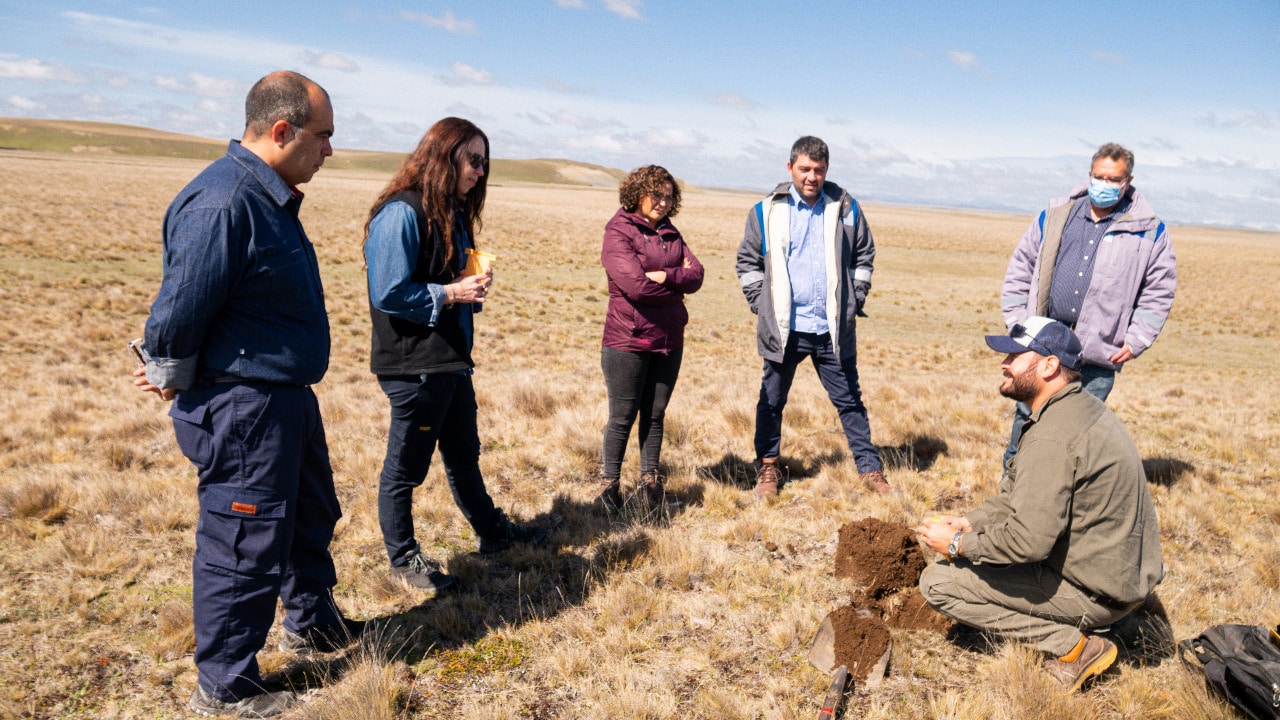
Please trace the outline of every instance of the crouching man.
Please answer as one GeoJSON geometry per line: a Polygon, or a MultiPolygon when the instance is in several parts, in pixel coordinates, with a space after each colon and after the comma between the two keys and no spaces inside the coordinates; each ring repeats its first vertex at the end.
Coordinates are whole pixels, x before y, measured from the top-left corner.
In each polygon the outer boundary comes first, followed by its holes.
{"type": "Polygon", "coordinates": [[[1087,633],[1088,629],[1112,624],[1137,608],[1163,577],[1158,524],[1139,453],[1120,420],[1098,399],[1080,389],[1081,343],[1065,324],[1036,315],[1013,327],[1009,336],[986,336],[988,347],[1003,353],[1001,395],[1028,405],[1032,411],[1016,454],[1000,484],[999,493],[962,517],[945,516],[924,521],[917,531],[927,546],[948,558],[925,569],[919,584],[926,603],[956,621],[1007,639],[1029,642],[1048,655],[1043,668],[1073,692],[1088,679],[1105,671],[1116,660],[1117,648],[1109,639],[1087,633]]]}

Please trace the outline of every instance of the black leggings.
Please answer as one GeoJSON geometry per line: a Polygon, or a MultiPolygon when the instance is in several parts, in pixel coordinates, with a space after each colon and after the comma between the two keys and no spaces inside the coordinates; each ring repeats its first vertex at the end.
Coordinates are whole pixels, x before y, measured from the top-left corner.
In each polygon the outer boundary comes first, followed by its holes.
{"type": "Polygon", "coordinates": [[[667,354],[655,352],[629,352],[604,347],[600,358],[608,393],[609,417],[605,427],[603,445],[603,478],[619,479],[630,431],[638,413],[640,417],[638,437],[641,454],[641,473],[657,472],[660,458],[665,410],[677,380],[682,358],[682,349],[678,348],[667,354]]]}

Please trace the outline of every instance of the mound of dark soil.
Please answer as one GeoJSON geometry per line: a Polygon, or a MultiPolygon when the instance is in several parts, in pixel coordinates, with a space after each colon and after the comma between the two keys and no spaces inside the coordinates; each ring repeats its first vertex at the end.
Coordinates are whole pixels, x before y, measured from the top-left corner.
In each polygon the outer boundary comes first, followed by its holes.
{"type": "Polygon", "coordinates": [[[850,578],[863,587],[872,598],[879,600],[900,590],[917,584],[926,562],[912,530],[903,525],[890,523],[874,518],[864,519],[846,524],[839,529],[839,539],[835,559],[835,576],[850,578]]]}
{"type": "Polygon", "coordinates": [[[954,624],[952,620],[934,610],[926,603],[917,588],[913,586],[902,590],[880,602],[886,624],[891,627],[904,630],[926,630],[945,635],[949,632],[954,624]]]}
{"type": "Polygon", "coordinates": [[[890,627],[906,630],[927,630],[945,634],[952,628],[953,622],[935,611],[925,603],[917,588],[919,578],[927,564],[913,531],[904,525],[890,523],[874,518],[866,518],[841,526],[835,560],[836,577],[851,578],[858,586],[853,592],[850,605],[836,609],[830,614],[834,631],[834,651],[837,665],[847,665],[852,675],[873,683],[876,679],[867,676],[891,645],[890,627]]]}
{"type": "Polygon", "coordinates": [[[832,612],[831,617],[834,635],[835,660],[837,665],[846,665],[853,678],[865,679],[890,646],[890,632],[877,612],[862,611],[847,605],[832,612]]]}

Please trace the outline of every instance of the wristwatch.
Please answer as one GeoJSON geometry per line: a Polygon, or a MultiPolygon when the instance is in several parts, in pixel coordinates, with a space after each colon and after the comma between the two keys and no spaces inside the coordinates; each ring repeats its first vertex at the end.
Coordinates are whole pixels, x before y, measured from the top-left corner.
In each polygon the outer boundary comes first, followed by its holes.
{"type": "Polygon", "coordinates": [[[963,531],[957,531],[952,538],[947,547],[947,552],[949,557],[955,557],[960,554],[963,531]]]}

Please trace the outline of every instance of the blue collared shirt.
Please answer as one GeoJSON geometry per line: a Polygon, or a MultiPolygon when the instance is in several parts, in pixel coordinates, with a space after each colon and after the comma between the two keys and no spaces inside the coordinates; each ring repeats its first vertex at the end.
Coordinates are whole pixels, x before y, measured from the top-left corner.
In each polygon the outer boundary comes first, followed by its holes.
{"type": "Polygon", "coordinates": [[[297,216],[303,198],[259,157],[232,140],[225,155],[205,169],[178,194],[167,211],[163,227],[163,279],[146,325],[144,345],[152,358],[147,367],[147,379],[161,388],[188,389],[198,380],[235,378],[303,385],[318,383],[327,370],[330,350],[329,327],[316,254],[297,216]]]}
{"type": "Polygon", "coordinates": [[[824,214],[826,202],[826,193],[822,191],[811,206],[800,197],[793,183],[789,192],[789,219],[790,245],[787,262],[792,294],[790,329],[801,332],[820,334],[830,332],[826,314],[826,282],[825,249],[823,245],[824,214]]]}
{"type": "Polygon", "coordinates": [[[1086,196],[1076,201],[1063,229],[1050,288],[1048,316],[1074,328],[1078,320],[1083,300],[1090,286],[1099,245],[1115,219],[1123,215],[1129,203],[1126,198],[1107,216],[1095,222],[1092,218],[1090,199],[1086,196]]]}
{"type": "MultiPolygon", "coordinates": [[[[365,246],[368,288],[373,307],[381,312],[434,328],[446,303],[446,290],[441,284],[414,281],[413,276],[420,253],[421,241],[416,214],[406,202],[398,201],[386,204],[371,220],[365,246]]],[[[454,226],[454,262],[456,270],[461,271],[465,266],[466,250],[473,247],[461,221],[454,226]]],[[[470,349],[473,345],[474,312],[479,308],[479,304],[461,303],[456,306],[470,349]]]]}

